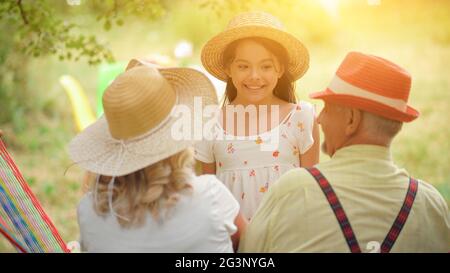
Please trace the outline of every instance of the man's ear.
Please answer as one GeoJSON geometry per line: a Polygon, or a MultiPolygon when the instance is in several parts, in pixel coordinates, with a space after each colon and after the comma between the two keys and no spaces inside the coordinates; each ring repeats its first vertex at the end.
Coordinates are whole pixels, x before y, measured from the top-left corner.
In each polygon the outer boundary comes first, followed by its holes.
{"type": "Polygon", "coordinates": [[[354,108],[349,108],[346,115],[347,125],[345,129],[345,134],[348,136],[354,135],[360,125],[362,118],[362,114],[361,110],[354,108]]]}

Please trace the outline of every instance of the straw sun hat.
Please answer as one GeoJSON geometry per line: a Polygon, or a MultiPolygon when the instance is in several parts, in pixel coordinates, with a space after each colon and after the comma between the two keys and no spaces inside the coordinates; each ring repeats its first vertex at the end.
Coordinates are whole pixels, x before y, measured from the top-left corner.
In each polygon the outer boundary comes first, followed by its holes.
{"type": "Polygon", "coordinates": [[[228,77],[225,71],[223,60],[223,54],[228,45],[233,42],[240,39],[252,37],[260,37],[272,40],[278,43],[286,49],[289,60],[289,64],[287,69],[292,75],[295,80],[299,79],[307,70],[309,66],[309,55],[308,51],[300,41],[292,35],[285,31],[281,22],[276,18],[268,13],[260,12],[248,12],[235,16],[229,23],[226,29],[208,41],[204,46],[201,53],[201,58],[203,65],[209,73],[223,81],[227,81],[228,77]]]}
{"type": "Polygon", "coordinates": [[[367,111],[386,118],[403,122],[409,122],[415,119],[419,116],[419,112],[407,104],[410,92],[411,84],[411,77],[408,72],[399,66],[383,58],[358,52],[349,52],[339,67],[334,77],[326,90],[310,94],[311,99],[318,99],[367,111]]]}
{"type": "MultiPolygon", "coordinates": [[[[103,96],[104,115],[74,138],[69,145],[69,154],[72,160],[86,170],[99,174],[111,176],[122,176],[136,171],[170,156],[192,145],[192,140],[175,140],[171,133],[172,127],[178,118],[173,115],[173,109],[178,105],[186,105],[191,111],[191,117],[194,112],[194,97],[201,97],[203,106],[217,103],[217,98],[213,86],[207,77],[197,70],[186,68],[156,68],[137,60],[132,60],[129,64],[126,71],[117,77],[107,88],[103,96]]],[[[203,109],[195,109],[197,112],[203,109]]]]}

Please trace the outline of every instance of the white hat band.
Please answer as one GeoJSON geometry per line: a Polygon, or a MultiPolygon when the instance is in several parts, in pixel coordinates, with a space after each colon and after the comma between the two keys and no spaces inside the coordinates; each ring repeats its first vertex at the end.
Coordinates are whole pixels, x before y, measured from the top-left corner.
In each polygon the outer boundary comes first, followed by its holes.
{"type": "Polygon", "coordinates": [[[405,112],[407,108],[406,102],[400,99],[396,99],[390,98],[376,94],[355,86],[341,79],[339,76],[335,75],[328,87],[329,90],[336,94],[349,95],[355,96],[378,102],[383,104],[394,108],[400,111],[405,112]]]}

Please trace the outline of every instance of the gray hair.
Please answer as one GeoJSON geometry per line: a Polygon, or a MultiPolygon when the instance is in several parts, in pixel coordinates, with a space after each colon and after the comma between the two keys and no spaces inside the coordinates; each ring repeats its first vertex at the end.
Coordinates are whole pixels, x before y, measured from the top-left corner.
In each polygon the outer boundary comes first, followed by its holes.
{"type": "Polygon", "coordinates": [[[375,138],[392,139],[396,136],[401,129],[403,124],[402,122],[385,118],[381,116],[368,112],[362,111],[363,115],[362,122],[362,129],[370,136],[375,138]]]}

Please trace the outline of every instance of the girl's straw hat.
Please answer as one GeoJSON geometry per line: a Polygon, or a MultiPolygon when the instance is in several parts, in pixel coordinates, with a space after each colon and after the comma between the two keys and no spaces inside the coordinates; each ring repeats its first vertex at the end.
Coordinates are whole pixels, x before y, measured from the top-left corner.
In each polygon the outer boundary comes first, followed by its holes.
{"type": "Polygon", "coordinates": [[[276,18],[268,13],[260,12],[248,12],[235,16],[229,23],[226,29],[208,41],[203,48],[201,54],[201,58],[203,65],[209,73],[221,80],[227,81],[228,77],[225,71],[223,60],[223,54],[228,45],[233,42],[240,39],[252,37],[260,37],[272,40],[278,43],[286,49],[289,59],[289,64],[287,69],[292,75],[295,80],[299,79],[307,70],[309,66],[309,55],[308,51],[300,41],[292,35],[286,32],[281,22],[276,18]]]}
{"type": "Polygon", "coordinates": [[[399,66],[383,58],[356,52],[350,52],[345,58],[339,67],[333,79],[326,90],[309,94],[312,99],[320,99],[330,102],[360,109],[393,120],[404,122],[409,122],[415,119],[419,116],[419,112],[407,104],[410,92],[411,84],[411,77],[408,72],[399,66]]]}
{"type": "MultiPolygon", "coordinates": [[[[136,171],[170,156],[192,145],[192,135],[187,139],[173,135],[177,133],[174,129],[180,118],[174,115],[174,109],[181,105],[190,111],[189,124],[182,124],[191,128],[193,123],[191,117],[194,113],[194,97],[201,97],[203,105],[217,104],[217,97],[213,86],[207,77],[200,72],[190,68],[155,68],[133,59],[128,66],[126,71],[117,77],[107,88],[103,96],[104,115],[74,138],[69,145],[69,154],[72,160],[87,170],[99,174],[111,176],[122,176],[136,171]]],[[[195,109],[201,113],[202,109],[195,109]]]]}

